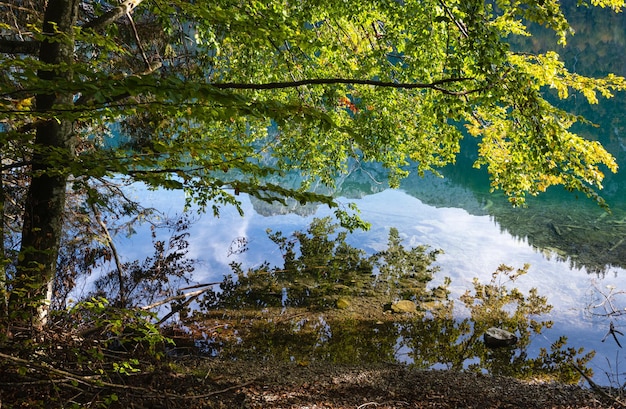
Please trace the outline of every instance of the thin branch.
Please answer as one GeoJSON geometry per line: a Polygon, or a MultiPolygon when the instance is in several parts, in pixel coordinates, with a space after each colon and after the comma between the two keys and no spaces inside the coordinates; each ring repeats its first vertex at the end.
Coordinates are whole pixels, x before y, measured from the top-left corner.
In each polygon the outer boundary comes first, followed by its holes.
{"type": "Polygon", "coordinates": [[[231,386],[217,391],[213,391],[205,394],[199,395],[179,396],[180,398],[189,400],[196,399],[204,399],[215,395],[224,393],[233,390],[239,389],[245,386],[252,384],[254,381],[255,380],[249,381],[248,381],[244,383],[231,386]]]}
{"type": "Polygon", "coordinates": [[[200,290],[192,291],[185,293],[172,296],[156,302],[152,304],[141,307],[139,309],[145,310],[149,310],[157,307],[172,301],[189,297],[193,297],[199,295],[200,295],[208,290],[214,285],[221,284],[221,282],[215,282],[213,283],[203,284],[198,286],[186,287],[188,289],[198,287],[205,287],[200,290]]]}
{"type": "Polygon", "coordinates": [[[178,289],[181,291],[193,289],[206,287],[210,286],[217,285],[221,284],[223,282],[213,282],[209,283],[206,283],[198,284],[178,289]]]}
{"type": "Polygon", "coordinates": [[[110,10],[99,17],[95,19],[84,24],[82,28],[90,28],[94,30],[100,30],[104,28],[108,25],[114,22],[125,15],[133,11],[143,0],[127,0],[116,7],[110,10]]]}
{"type": "Polygon", "coordinates": [[[126,15],[131,25],[137,45],[140,51],[147,70],[152,70],[150,62],[147,57],[146,53],[141,43],[137,29],[131,14],[129,11],[126,15]]]}
{"type": "Polygon", "coordinates": [[[449,8],[445,3],[443,0],[439,0],[440,5],[442,6],[448,15],[448,16],[455,24],[461,33],[463,37],[468,38],[469,38],[468,32],[466,27],[464,23],[461,21],[456,19],[449,8]]]}
{"type": "Polygon", "coordinates": [[[603,388],[598,385],[580,368],[575,363],[571,363],[571,365],[575,370],[581,374],[584,379],[588,382],[593,391],[599,394],[605,398],[619,405],[619,407],[626,408],[626,404],[617,398],[607,393],[603,388]]]}
{"type": "Polygon", "coordinates": [[[41,15],[42,13],[41,11],[34,9],[36,8],[25,7],[20,5],[4,2],[0,2],[0,6],[3,7],[7,7],[16,10],[29,13],[34,15],[37,14],[41,15]]]}
{"type": "Polygon", "coordinates": [[[99,211],[92,202],[91,207],[95,218],[97,222],[101,228],[108,246],[113,254],[115,264],[116,264],[119,288],[119,301],[121,306],[126,307],[126,295],[125,286],[124,269],[122,264],[120,258],[119,254],[107,227],[106,223],[102,219],[99,211]]]}

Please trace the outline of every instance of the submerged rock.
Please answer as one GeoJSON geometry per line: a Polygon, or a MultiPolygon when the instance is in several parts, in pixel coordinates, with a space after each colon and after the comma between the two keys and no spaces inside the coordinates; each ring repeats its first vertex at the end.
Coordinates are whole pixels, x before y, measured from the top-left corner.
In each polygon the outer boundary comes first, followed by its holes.
{"type": "Polygon", "coordinates": [[[342,298],[344,297],[340,298],[336,301],[336,307],[339,309],[344,309],[348,308],[351,304],[351,302],[346,298],[342,298]]]}
{"type": "Polygon", "coordinates": [[[417,311],[417,309],[416,305],[413,301],[407,300],[401,300],[396,302],[391,305],[391,310],[395,313],[413,313],[417,311]]]}
{"type": "Polygon", "coordinates": [[[518,339],[514,334],[506,330],[494,327],[490,327],[485,333],[484,336],[484,341],[487,347],[492,348],[497,348],[501,347],[512,346],[517,343],[518,339]]]}

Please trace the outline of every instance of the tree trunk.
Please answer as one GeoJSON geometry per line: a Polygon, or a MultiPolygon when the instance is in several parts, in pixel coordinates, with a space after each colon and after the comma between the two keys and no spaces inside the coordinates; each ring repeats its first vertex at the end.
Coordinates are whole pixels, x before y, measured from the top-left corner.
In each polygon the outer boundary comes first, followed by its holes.
{"type": "MultiPolygon", "coordinates": [[[[5,333],[7,329],[3,323],[7,323],[8,313],[8,309],[7,276],[6,265],[7,267],[7,260],[4,241],[5,235],[5,198],[4,175],[0,173],[0,337],[5,333]]],[[[3,163],[2,158],[4,156],[0,156],[0,165],[3,163]]]]}
{"type": "MultiPolygon", "coordinates": [[[[63,171],[62,161],[71,159],[75,152],[75,144],[71,120],[64,119],[61,114],[40,123],[37,127],[33,156],[32,177],[25,203],[24,218],[21,247],[15,280],[12,284],[12,290],[9,300],[9,311],[14,321],[32,324],[36,329],[46,324],[47,306],[51,296],[51,285],[54,279],[62,229],[68,175],[63,171]]],[[[49,0],[44,17],[43,31],[51,38],[42,42],[39,55],[40,61],[50,64],[67,64],[56,70],[42,70],[37,74],[41,79],[52,82],[59,79],[71,79],[71,72],[67,67],[71,66],[74,49],[72,31],[77,19],[79,0],[49,0]]],[[[44,115],[50,115],[50,111],[57,107],[67,107],[73,104],[73,95],[69,93],[48,93],[36,95],[36,109],[44,115]]]]}

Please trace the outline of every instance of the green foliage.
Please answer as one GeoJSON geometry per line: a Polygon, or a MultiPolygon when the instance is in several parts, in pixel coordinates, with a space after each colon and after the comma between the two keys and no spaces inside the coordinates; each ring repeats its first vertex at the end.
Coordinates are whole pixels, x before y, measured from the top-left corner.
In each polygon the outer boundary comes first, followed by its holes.
{"type": "Polygon", "coordinates": [[[521,269],[516,269],[502,264],[493,274],[492,279],[488,284],[483,284],[474,278],[473,286],[474,295],[468,290],[460,299],[468,309],[475,323],[475,329],[481,333],[490,327],[499,327],[521,335],[521,340],[528,339],[531,332],[537,334],[541,333],[544,327],[551,327],[551,322],[538,322],[532,317],[539,317],[550,312],[552,308],[547,302],[547,297],[539,296],[536,288],[531,289],[528,295],[525,295],[515,288],[510,290],[503,284],[503,280],[513,283],[521,276],[526,274],[530,266],[526,265],[521,269]]]}
{"type": "Polygon", "coordinates": [[[424,245],[406,250],[396,228],[390,230],[387,249],[370,256],[346,244],[346,234],[327,218],[314,220],[307,232],[297,232],[288,237],[279,232],[269,234],[283,251],[284,265],[270,268],[268,264],[244,271],[239,264],[233,265],[237,278],[227,277],[221,286],[222,291],[209,294],[201,304],[201,309],[183,319],[193,334],[213,334],[204,338],[203,353],[230,358],[294,360],[304,365],[313,360],[348,363],[396,362],[406,360],[396,355],[399,343],[414,366],[425,369],[443,365],[452,370],[466,370],[529,379],[547,379],[570,383],[577,383],[581,378],[574,365],[591,375],[587,365],[594,353],[567,346],[567,339],[562,337],[553,342],[549,349],[542,348],[534,358],[528,355],[533,339],[552,326],[552,322],[543,318],[553,309],[535,287],[525,294],[513,285],[528,272],[528,264],[519,269],[500,265],[486,284],[474,279],[473,286],[458,299],[469,316],[460,319],[447,290],[450,280],[435,288],[427,288],[439,269],[433,264],[439,251],[430,251],[424,245]],[[502,328],[515,334],[519,342],[512,348],[489,349],[483,341],[483,335],[489,327],[502,328]],[[413,300],[418,312],[397,314],[385,309],[384,304],[399,300],[413,300]]]}
{"type": "Polygon", "coordinates": [[[434,275],[440,268],[432,266],[441,250],[428,251],[428,246],[419,246],[406,250],[402,244],[402,240],[396,228],[390,228],[387,250],[375,254],[372,258],[378,269],[374,286],[389,296],[389,301],[393,301],[398,298],[421,301],[426,291],[426,285],[432,280],[434,275]]]}
{"type": "MultiPolygon", "coordinates": [[[[96,177],[117,174],[158,187],[187,190],[190,200],[206,206],[214,199],[219,204],[235,204],[238,192],[246,192],[270,201],[292,196],[304,201],[329,200],[306,192],[317,179],[332,186],[335,177],[345,170],[348,159],[379,161],[388,168],[392,187],[413,168],[420,174],[454,162],[462,135],[457,126],[461,120],[481,142],[479,165],[486,165],[492,176],[494,189],[502,189],[519,205],[525,193],[536,194],[555,184],[582,191],[598,199],[604,168],[615,172],[615,162],[603,148],[567,131],[577,118],[555,108],[542,97],[544,88],[555,88],[562,99],[576,91],[593,102],[624,89],[624,79],[611,75],[596,80],[568,72],[554,50],[540,56],[511,52],[507,42],[511,36],[528,36],[527,23],[537,23],[554,31],[563,44],[572,31],[557,1],[490,2],[476,1],[426,1],[337,3],[333,2],[190,2],[179,0],[158,7],[144,1],[133,12],[137,33],[125,26],[113,25],[94,30],[76,25],[73,33],[56,33],[55,41],[75,42],[77,55],[70,67],[48,67],[33,56],[0,59],[3,87],[0,104],[8,150],[20,151],[29,146],[30,133],[19,130],[46,118],[67,119],[76,123],[80,141],[99,141],[73,158],[40,150],[49,159],[49,171],[96,177]],[[40,112],[32,109],[32,95],[52,92],[80,95],[73,105],[40,112]],[[306,177],[299,189],[287,189],[266,180],[296,168],[306,177]],[[37,69],[69,69],[74,76],[47,81],[38,77],[37,69]],[[109,145],[103,142],[119,130],[130,143],[109,145]],[[147,52],[148,62],[133,57],[147,52]]],[[[36,40],[45,38],[36,25],[24,29],[6,25],[7,35],[27,33],[36,40]]],[[[623,1],[578,2],[620,10],[623,1]]]]}
{"type": "Polygon", "coordinates": [[[112,404],[118,401],[119,398],[118,397],[115,393],[113,393],[104,398],[104,407],[107,407],[112,404]]]}
{"type": "MultiPolygon", "coordinates": [[[[523,204],[526,194],[536,195],[555,185],[583,192],[604,206],[600,193],[605,171],[616,172],[615,160],[597,141],[584,139],[570,130],[582,118],[555,107],[543,96],[552,90],[560,99],[578,93],[592,103],[626,89],[625,79],[612,75],[591,79],[568,71],[554,50],[536,55],[512,51],[509,42],[514,36],[528,36],[528,24],[535,23],[553,30],[562,45],[572,31],[557,1],[414,0],[377,2],[363,0],[296,2],[173,0],[166,3],[139,2],[132,12],[132,24],[97,24],[106,6],[83,7],[74,21],[44,23],[41,18],[57,14],[73,18],[69,2],[46,3],[61,10],[20,9],[20,18],[3,18],[2,39],[39,41],[44,52],[15,55],[0,47],[0,147],[3,160],[3,184],[11,172],[19,173],[11,188],[49,180],[58,183],[44,198],[21,195],[16,211],[6,219],[36,221],[48,211],[22,218],[18,213],[39,203],[54,203],[57,210],[67,204],[63,188],[69,180],[74,188],[84,189],[95,180],[117,178],[158,188],[186,190],[189,203],[218,212],[221,205],[238,205],[238,195],[243,192],[265,201],[317,201],[336,207],[333,197],[313,192],[317,182],[333,187],[336,177],[344,173],[350,160],[381,162],[388,170],[390,187],[414,171],[419,175],[455,162],[465,132],[479,140],[477,167],[485,166],[491,175],[493,188],[504,190],[514,204],[523,204]],[[285,187],[284,178],[292,170],[304,176],[296,187],[285,187]]],[[[437,294],[425,290],[434,254],[422,249],[406,251],[392,230],[388,251],[369,258],[346,243],[346,232],[326,221],[318,221],[306,232],[296,232],[293,240],[278,233],[270,235],[286,256],[282,268],[265,266],[245,272],[239,265],[232,266],[239,280],[224,283],[224,300],[214,294],[213,304],[235,300],[237,305],[330,307],[341,296],[372,296],[430,302],[437,294]]],[[[17,259],[19,273],[9,285],[12,300],[45,294],[44,285],[53,277],[62,215],[59,209],[49,221],[25,226],[29,237],[43,249],[26,244],[17,259]]],[[[545,308],[537,293],[526,297],[493,284],[476,285],[477,295],[466,295],[462,301],[481,318],[479,327],[492,320],[520,332],[521,338],[542,328],[542,322],[515,323],[545,308]],[[511,303],[518,312],[510,316],[499,311],[511,303]]],[[[91,302],[80,309],[123,342],[146,344],[152,352],[161,341],[145,319],[91,302]]],[[[336,214],[349,230],[367,225],[341,209],[336,214]]],[[[624,1],[592,0],[577,3],[619,9],[624,1]]],[[[155,257],[155,270],[138,265],[135,271],[155,273],[165,251],[163,246],[155,257]]],[[[118,288],[129,283],[140,290],[141,280],[125,280],[119,270],[118,288]]],[[[101,203],[96,191],[87,189],[86,203],[101,203]]],[[[29,301],[12,303],[19,309],[29,308],[29,301]]],[[[128,373],[133,364],[116,367],[128,373]]]]}
{"type": "MultiPolygon", "coordinates": [[[[356,1],[273,2],[199,1],[172,0],[166,5],[142,1],[132,11],[132,24],[102,23],[106,5],[82,8],[80,13],[69,12],[70,3],[60,3],[54,14],[24,8],[18,17],[3,9],[3,39],[39,42],[43,53],[25,51],[16,58],[11,49],[0,48],[0,143],[7,173],[20,169],[22,184],[45,185],[50,176],[58,186],[36,203],[55,203],[56,214],[32,206],[33,196],[24,195],[16,213],[28,208],[55,219],[46,225],[26,226],[34,244],[49,242],[18,263],[20,270],[38,255],[58,252],[61,212],[67,198],[59,193],[70,177],[73,188],[84,188],[96,180],[119,178],[129,183],[142,182],[152,188],[183,189],[189,202],[217,213],[222,205],[239,205],[238,195],[243,192],[262,200],[284,202],[286,198],[338,206],[332,195],[315,193],[318,182],[331,188],[352,160],[381,162],[388,171],[388,185],[394,187],[410,173],[432,172],[455,161],[465,132],[479,139],[477,167],[485,166],[491,175],[493,188],[504,190],[514,204],[523,204],[525,194],[535,195],[556,184],[582,192],[604,205],[599,193],[606,170],[616,172],[615,160],[599,143],[585,139],[569,130],[581,118],[552,106],[543,96],[552,88],[560,99],[579,92],[591,103],[625,89],[624,79],[610,74],[602,78],[589,78],[568,71],[554,50],[536,55],[511,51],[509,44],[515,36],[528,36],[528,24],[539,24],[555,32],[561,44],[572,31],[557,0],[507,2],[419,0],[382,2],[356,1]],[[295,186],[287,186],[285,176],[291,170],[303,177],[295,186]],[[43,16],[58,16],[62,21],[43,21],[43,16]]],[[[339,208],[337,216],[350,230],[367,224],[339,208]]],[[[52,277],[55,254],[47,254],[41,276],[52,277]]],[[[624,2],[592,0],[590,4],[618,10],[624,2]]]]}
{"type": "MultiPolygon", "coordinates": [[[[74,317],[75,323],[83,328],[87,327],[89,333],[93,333],[105,338],[100,341],[105,348],[130,352],[130,358],[119,362],[111,362],[113,371],[122,374],[129,374],[139,371],[137,357],[149,356],[157,360],[163,359],[165,352],[165,346],[174,342],[162,335],[158,327],[154,322],[155,315],[147,311],[132,309],[122,309],[111,306],[105,298],[94,298],[80,302],[73,306],[69,312],[69,317],[74,317]]],[[[97,345],[87,351],[87,358],[99,360],[103,365],[106,361],[101,347],[97,345]]]]}
{"type": "MultiPolygon", "coordinates": [[[[490,283],[484,284],[475,279],[473,285],[473,291],[466,291],[461,300],[470,313],[471,318],[465,320],[458,325],[459,335],[464,336],[474,333],[452,348],[462,349],[457,352],[464,357],[478,356],[481,364],[471,364],[468,369],[478,371],[486,370],[497,375],[513,375],[523,378],[544,377],[567,383],[574,383],[580,381],[580,374],[573,368],[572,363],[583,369],[589,376],[592,371],[585,366],[594,356],[594,352],[585,353],[583,348],[566,347],[567,338],[561,337],[553,342],[549,352],[543,347],[536,358],[528,358],[526,351],[534,336],[542,334],[545,329],[552,327],[552,322],[539,320],[542,316],[550,312],[552,308],[547,302],[547,298],[539,295],[537,289],[533,287],[526,296],[516,288],[508,289],[505,284],[514,282],[528,272],[529,264],[518,270],[502,264],[493,274],[490,283]],[[484,333],[490,327],[503,328],[515,334],[518,338],[517,350],[509,349],[490,351],[476,336],[484,333]]],[[[452,365],[459,365],[463,361],[454,361],[452,365]]]]}
{"type": "Polygon", "coordinates": [[[36,342],[25,341],[2,344],[2,358],[0,362],[0,371],[3,375],[3,402],[10,402],[11,407],[55,408],[68,407],[127,407],[130,401],[127,392],[149,391],[143,387],[146,377],[162,376],[166,350],[174,342],[160,333],[154,315],[141,310],[115,308],[105,298],[93,298],[76,304],[67,310],[55,311],[50,319],[52,324],[40,331],[36,342]],[[31,382],[30,388],[17,388],[26,382],[31,382]]]}
{"type": "Polygon", "coordinates": [[[297,231],[289,238],[281,232],[268,232],[269,238],[277,244],[283,255],[284,265],[271,267],[266,263],[260,267],[244,271],[239,263],[230,264],[237,279],[228,276],[221,285],[221,292],[210,294],[203,305],[210,308],[289,307],[334,308],[341,297],[353,298],[364,297],[381,306],[386,303],[404,299],[414,301],[419,304],[446,298],[447,292],[443,287],[427,291],[426,286],[432,279],[437,268],[432,266],[439,251],[428,251],[428,246],[419,246],[408,250],[402,245],[397,229],[390,229],[388,249],[369,256],[363,250],[352,247],[347,243],[348,231],[332,221],[330,217],[313,220],[306,232],[297,231]]]}
{"type": "Polygon", "coordinates": [[[566,347],[567,338],[563,336],[550,345],[550,351],[542,347],[538,358],[531,363],[531,370],[533,374],[538,373],[552,375],[557,381],[567,383],[574,383],[580,380],[580,374],[574,367],[582,368],[588,377],[592,374],[591,370],[587,369],[586,365],[594,356],[596,352],[585,353],[583,348],[566,347]]]}

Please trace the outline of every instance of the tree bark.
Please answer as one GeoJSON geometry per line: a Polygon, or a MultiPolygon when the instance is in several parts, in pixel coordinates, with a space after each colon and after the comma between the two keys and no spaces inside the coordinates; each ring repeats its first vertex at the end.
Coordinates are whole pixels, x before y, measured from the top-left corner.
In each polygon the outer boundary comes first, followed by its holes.
{"type": "MultiPolygon", "coordinates": [[[[7,272],[6,270],[7,264],[7,260],[4,243],[5,231],[5,201],[4,172],[0,172],[0,177],[0,336],[8,331],[5,324],[7,322],[8,314],[7,272]]],[[[2,156],[0,156],[0,163],[2,163],[2,156]]]]}
{"type": "MultiPolygon", "coordinates": [[[[47,306],[51,296],[51,285],[56,273],[56,265],[62,231],[63,212],[65,205],[68,174],[63,171],[62,161],[71,159],[75,152],[75,140],[72,130],[72,121],[61,117],[51,117],[37,125],[32,165],[32,177],[26,198],[22,231],[22,239],[16,275],[9,300],[9,311],[12,320],[22,323],[30,323],[35,329],[45,325],[47,317],[47,306]],[[50,160],[55,157],[54,163],[50,160]]],[[[67,67],[71,66],[74,47],[72,32],[77,20],[79,0],[49,0],[45,11],[43,29],[48,38],[41,43],[39,58],[42,62],[53,65],[64,64],[61,68],[54,70],[41,70],[38,74],[40,79],[52,82],[59,78],[71,79],[72,73],[67,67]]],[[[44,115],[55,107],[73,105],[73,97],[71,93],[36,94],[36,109],[44,115]]]]}

